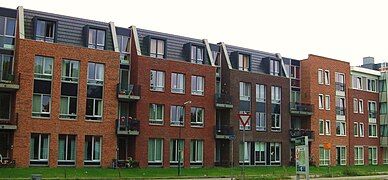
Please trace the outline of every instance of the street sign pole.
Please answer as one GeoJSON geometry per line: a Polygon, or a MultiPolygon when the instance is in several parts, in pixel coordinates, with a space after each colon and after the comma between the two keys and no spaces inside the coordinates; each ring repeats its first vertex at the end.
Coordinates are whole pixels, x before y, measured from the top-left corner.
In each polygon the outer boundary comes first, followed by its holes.
{"type": "Polygon", "coordinates": [[[243,179],[245,179],[245,124],[243,127],[243,163],[242,167],[243,171],[243,179]]]}
{"type": "Polygon", "coordinates": [[[242,139],[243,143],[243,158],[242,169],[243,179],[245,179],[245,128],[249,121],[251,117],[251,114],[237,114],[239,115],[239,119],[241,123],[243,126],[243,135],[242,139]]]}
{"type": "Polygon", "coordinates": [[[307,180],[309,180],[309,160],[308,141],[308,136],[303,136],[295,139],[295,151],[296,179],[299,180],[300,180],[300,175],[305,175],[306,179],[307,180]]]}

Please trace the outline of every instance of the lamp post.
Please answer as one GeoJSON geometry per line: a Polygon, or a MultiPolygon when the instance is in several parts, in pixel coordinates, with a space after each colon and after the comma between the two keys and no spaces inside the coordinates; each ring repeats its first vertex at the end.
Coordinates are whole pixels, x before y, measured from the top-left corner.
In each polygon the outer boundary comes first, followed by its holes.
{"type": "MultiPolygon", "coordinates": [[[[182,119],[181,117],[179,120],[180,121],[179,123],[180,127],[179,125],[179,137],[177,141],[178,147],[178,176],[182,175],[181,174],[181,156],[182,150],[180,145],[181,137],[181,130],[183,125],[183,121],[185,114],[184,112],[182,119]]],[[[183,103],[183,107],[185,108],[187,104],[191,104],[191,101],[187,101],[183,103]]]]}

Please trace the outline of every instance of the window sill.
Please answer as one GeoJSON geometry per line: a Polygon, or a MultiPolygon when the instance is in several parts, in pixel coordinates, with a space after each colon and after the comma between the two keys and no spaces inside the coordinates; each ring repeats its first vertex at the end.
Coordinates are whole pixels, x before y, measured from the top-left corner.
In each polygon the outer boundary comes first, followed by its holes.
{"type": "Polygon", "coordinates": [[[102,123],[103,122],[101,118],[101,120],[97,120],[85,119],[86,122],[98,123],[102,123]]]}
{"type": "Polygon", "coordinates": [[[158,92],[163,93],[165,91],[163,90],[158,90],[150,89],[151,92],[158,92]]]}
{"type": "Polygon", "coordinates": [[[185,95],[185,92],[175,92],[171,91],[172,94],[185,95]]]}
{"type": "Polygon", "coordinates": [[[257,132],[266,132],[268,130],[264,129],[256,129],[257,132]]]}
{"type": "Polygon", "coordinates": [[[150,123],[149,121],[149,125],[154,126],[163,126],[164,125],[163,121],[161,124],[155,123],[150,123]]]}
{"type": "Polygon", "coordinates": [[[191,125],[192,128],[204,128],[204,126],[202,125],[191,125]]]}
{"type": "Polygon", "coordinates": [[[170,124],[171,127],[184,127],[184,125],[182,125],[170,124]]]}
{"type": "Polygon", "coordinates": [[[66,121],[77,121],[77,118],[73,119],[69,118],[59,118],[59,120],[66,121]]]}
{"type": "Polygon", "coordinates": [[[378,136],[368,136],[369,138],[378,139],[378,136]]]}
{"type": "Polygon", "coordinates": [[[32,119],[38,119],[45,120],[49,120],[52,118],[50,117],[41,117],[35,116],[31,116],[32,119]]]}
{"type": "Polygon", "coordinates": [[[336,134],[337,137],[346,137],[346,135],[340,135],[336,134]]]}
{"type": "Polygon", "coordinates": [[[205,95],[203,94],[199,94],[191,93],[191,95],[195,96],[199,96],[203,97],[205,95]]]}

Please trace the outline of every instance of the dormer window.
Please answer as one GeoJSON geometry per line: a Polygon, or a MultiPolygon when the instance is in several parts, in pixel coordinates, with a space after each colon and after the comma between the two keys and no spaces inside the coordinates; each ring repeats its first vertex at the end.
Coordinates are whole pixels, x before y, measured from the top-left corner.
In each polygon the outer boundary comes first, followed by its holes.
{"type": "Polygon", "coordinates": [[[244,71],[249,71],[250,69],[250,59],[249,55],[243,54],[239,54],[238,57],[238,69],[244,71]]]}
{"type": "Polygon", "coordinates": [[[151,57],[160,58],[164,58],[165,54],[165,41],[160,39],[155,39],[151,38],[150,43],[150,55],[151,57]]]}
{"type": "Polygon", "coordinates": [[[118,35],[117,37],[118,41],[118,45],[120,53],[120,63],[123,64],[129,64],[129,57],[130,59],[129,53],[130,55],[128,43],[129,41],[129,37],[127,36],[118,35]]]}
{"type": "Polygon", "coordinates": [[[53,21],[51,21],[38,19],[36,21],[35,38],[37,41],[50,42],[54,42],[55,37],[55,33],[56,23],[53,21]]]}
{"type": "Polygon", "coordinates": [[[195,46],[191,46],[191,62],[194,63],[199,64],[203,64],[204,60],[204,49],[201,47],[195,46]]]}
{"type": "Polygon", "coordinates": [[[13,18],[5,17],[1,17],[0,15],[0,49],[4,48],[5,49],[13,49],[15,44],[15,32],[16,20],[13,18]]]}
{"type": "Polygon", "coordinates": [[[280,62],[277,60],[270,60],[270,74],[275,76],[279,76],[280,74],[280,62]]]}
{"type": "Polygon", "coordinates": [[[89,28],[88,35],[88,48],[103,50],[105,49],[105,34],[106,34],[105,30],[96,29],[92,28],[89,28]]]}

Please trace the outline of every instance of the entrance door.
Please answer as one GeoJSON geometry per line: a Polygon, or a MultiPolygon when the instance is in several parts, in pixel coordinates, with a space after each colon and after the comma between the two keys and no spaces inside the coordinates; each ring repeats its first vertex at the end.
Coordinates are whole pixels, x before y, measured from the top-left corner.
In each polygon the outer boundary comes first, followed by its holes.
{"type": "Polygon", "coordinates": [[[10,134],[7,132],[0,132],[0,155],[1,155],[3,159],[7,159],[10,158],[10,134]]]}
{"type": "Polygon", "coordinates": [[[118,138],[118,160],[120,161],[127,160],[129,156],[128,145],[128,138],[118,138]]]}

